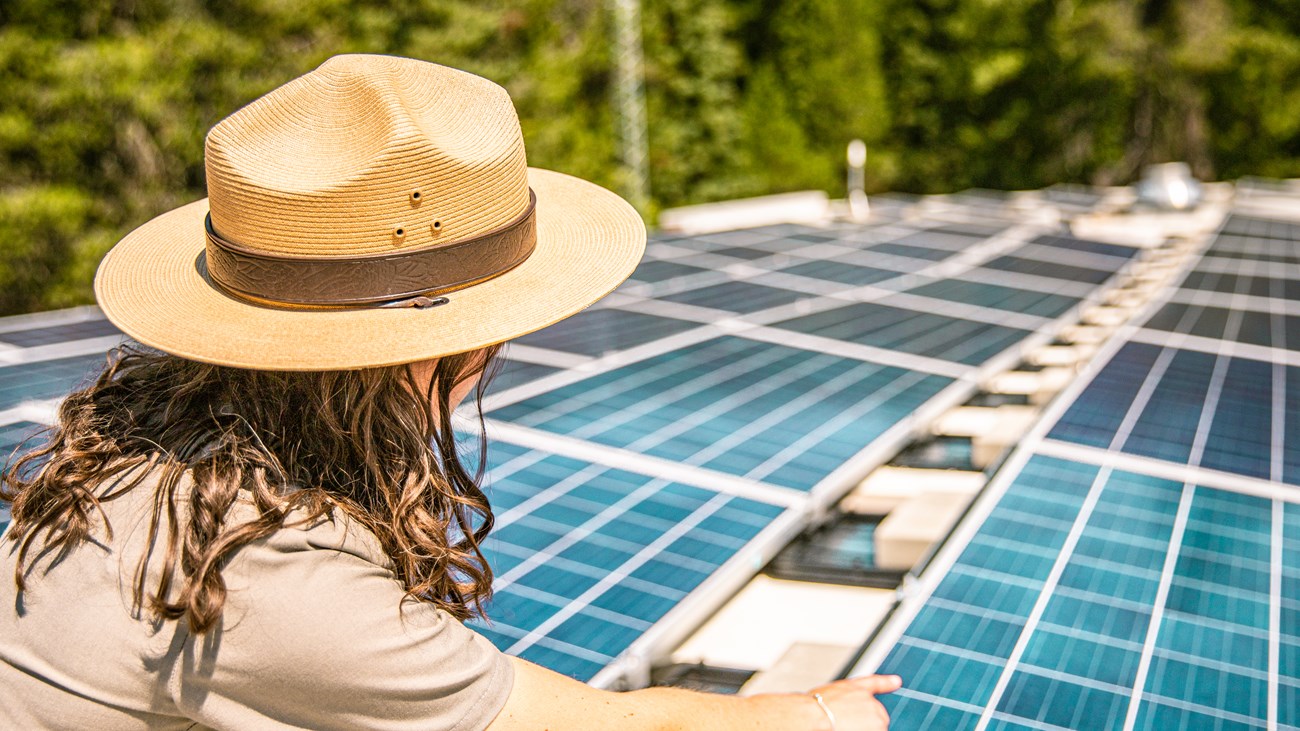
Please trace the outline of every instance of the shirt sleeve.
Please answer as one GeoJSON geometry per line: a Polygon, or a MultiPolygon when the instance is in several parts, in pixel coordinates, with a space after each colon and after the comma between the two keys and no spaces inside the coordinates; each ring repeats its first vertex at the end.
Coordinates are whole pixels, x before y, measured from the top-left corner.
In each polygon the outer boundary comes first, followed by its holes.
{"type": "Polygon", "coordinates": [[[206,634],[183,639],[176,652],[168,689],[179,709],[191,718],[213,728],[404,729],[469,731],[486,728],[503,706],[512,689],[513,671],[508,659],[487,640],[434,605],[403,599],[405,591],[384,559],[376,557],[377,542],[369,535],[369,546],[343,526],[328,521],[308,529],[282,529],[269,539],[241,548],[223,571],[229,591],[221,622],[206,634]]]}

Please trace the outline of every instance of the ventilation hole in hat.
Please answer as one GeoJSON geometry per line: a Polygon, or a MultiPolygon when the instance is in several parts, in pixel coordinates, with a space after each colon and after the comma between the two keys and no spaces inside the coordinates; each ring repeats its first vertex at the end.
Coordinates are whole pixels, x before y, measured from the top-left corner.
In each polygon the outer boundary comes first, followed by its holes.
{"type": "Polygon", "coordinates": [[[432,231],[436,234],[440,232],[442,226],[441,221],[435,220],[431,226],[432,231]]]}
{"type": "Polygon", "coordinates": [[[410,195],[411,202],[418,205],[421,201],[421,192],[418,190],[413,190],[410,195]]]}
{"type": "Polygon", "coordinates": [[[405,236],[405,230],[403,226],[398,226],[393,230],[393,235],[398,241],[402,240],[405,236]]]}

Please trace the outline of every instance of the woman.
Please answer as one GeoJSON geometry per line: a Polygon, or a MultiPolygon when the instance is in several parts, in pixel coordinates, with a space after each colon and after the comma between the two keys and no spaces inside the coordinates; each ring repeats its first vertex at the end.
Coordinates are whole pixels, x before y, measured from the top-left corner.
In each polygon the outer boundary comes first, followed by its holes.
{"type": "Polygon", "coordinates": [[[729,698],[664,688],[611,694],[502,654],[462,623],[489,597],[492,573],[479,548],[492,523],[490,504],[457,453],[450,413],[472,389],[480,395],[500,343],[571,315],[610,291],[629,274],[642,253],[645,232],[635,212],[610,192],[567,176],[527,168],[517,120],[505,91],[475,76],[414,60],[346,55],[266,95],[212,128],[205,145],[209,198],[157,217],[125,238],[105,257],[95,283],[106,316],[147,348],[122,350],[93,385],[68,397],[48,445],[17,463],[4,478],[14,518],[0,560],[16,581],[1,583],[0,656],[0,728],[246,728],[647,729],[670,728],[877,729],[888,721],[874,694],[896,689],[897,678],[873,677],[825,685],[815,693],[729,698]]]}

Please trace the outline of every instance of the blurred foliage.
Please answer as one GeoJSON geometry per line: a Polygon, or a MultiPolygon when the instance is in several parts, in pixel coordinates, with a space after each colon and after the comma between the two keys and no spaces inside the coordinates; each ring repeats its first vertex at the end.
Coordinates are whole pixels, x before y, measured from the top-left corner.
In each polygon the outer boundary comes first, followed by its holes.
{"type": "MultiPolygon", "coordinates": [[[[869,144],[867,179],[870,189],[937,192],[968,187],[1031,188],[1062,181],[1109,184],[1130,181],[1149,163],[1182,158],[1203,178],[1300,175],[1300,1],[1284,0],[643,0],[642,9],[652,202],[648,215],[665,206],[806,188],[842,195],[844,145],[856,136],[869,144]]],[[[612,21],[607,0],[405,0],[3,0],[0,17],[0,314],[88,302],[96,261],[122,234],[160,212],[203,195],[202,139],[210,125],[245,103],[339,52],[383,52],[432,60],[481,74],[506,85],[517,103],[531,162],[622,188],[612,89],[612,21]]]]}

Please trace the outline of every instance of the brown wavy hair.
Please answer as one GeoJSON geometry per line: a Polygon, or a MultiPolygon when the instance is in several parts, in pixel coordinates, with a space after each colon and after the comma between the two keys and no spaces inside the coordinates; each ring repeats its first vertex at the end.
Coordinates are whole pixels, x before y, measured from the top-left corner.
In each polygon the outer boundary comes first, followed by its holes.
{"type": "Polygon", "coordinates": [[[145,554],[136,570],[135,605],[157,618],[184,619],[195,633],[205,632],[218,621],[227,592],[221,568],[237,549],[286,525],[332,517],[338,509],[374,533],[411,598],[433,603],[461,620],[480,614],[491,593],[492,573],[479,547],[494,523],[490,503],[480,488],[486,450],[481,407],[482,393],[496,371],[498,345],[488,349],[439,358],[427,383],[418,383],[408,365],[334,372],[253,371],[198,363],[132,346],[115,350],[95,383],[66,397],[45,443],[7,466],[0,484],[0,498],[12,502],[12,524],[6,538],[20,544],[15,580],[21,593],[32,550],[57,555],[88,539],[97,513],[110,540],[113,532],[100,505],[138,487],[151,471],[158,475],[148,539],[151,544],[165,529],[167,546],[160,583],[147,587],[145,554]],[[450,396],[456,386],[481,373],[474,395],[479,424],[478,467],[471,473],[462,462],[451,420],[450,396]],[[227,515],[242,491],[256,508],[258,518],[232,524],[227,515]],[[193,488],[178,489],[187,472],[193,488]]]}

